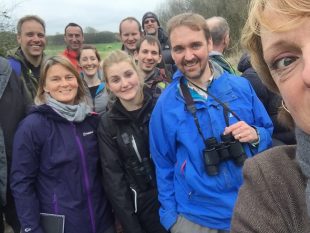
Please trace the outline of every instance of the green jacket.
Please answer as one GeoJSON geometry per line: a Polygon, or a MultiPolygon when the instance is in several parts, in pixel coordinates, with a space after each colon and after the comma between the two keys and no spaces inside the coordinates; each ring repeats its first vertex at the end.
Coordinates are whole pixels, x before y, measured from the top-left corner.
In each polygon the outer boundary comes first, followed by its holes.
{"type": "MultiPolygon", "coordinates": [[[[15,67],[12,67],[16,74],[21,73],[22,78],[26,81],[27,88],[33,100],[36,95],[38,87],[39,74],[35,75],[34,69],[37,69],[29,63],[26,59],[20,47],[17,48],[9,51],[8,50],[7,56],[8,60],[12,59],[16,61],[20,62],[20,68],[21,70],[17,72],[14,68],[15,67]]],[[[43,56],[42,60],[44,59],[45,55],[44,53],[43,56]]]]}

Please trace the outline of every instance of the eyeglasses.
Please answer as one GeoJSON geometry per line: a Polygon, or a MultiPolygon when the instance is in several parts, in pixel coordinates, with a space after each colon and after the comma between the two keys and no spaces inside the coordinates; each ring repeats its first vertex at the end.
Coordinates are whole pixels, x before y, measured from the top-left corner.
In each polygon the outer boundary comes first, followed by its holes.
{"type": "Polygon", "coordinates": [[[155,19],[148,19],[144,21],[144,24],[153,23],[157,22],[156,21],[155,19]]]}

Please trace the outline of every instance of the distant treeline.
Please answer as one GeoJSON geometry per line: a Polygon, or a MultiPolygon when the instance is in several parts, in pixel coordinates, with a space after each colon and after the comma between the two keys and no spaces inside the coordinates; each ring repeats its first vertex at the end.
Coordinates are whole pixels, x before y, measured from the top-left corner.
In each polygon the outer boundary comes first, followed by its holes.
{"type": "MultiPolygon", "coordinates": [[[[85,39],[84,43],[87,44],[109,43],[111,43],[119,41],[117,32],[115,33],[107,31],[102,31],[104,32],[86,33],[84,33],[84,39],[85,39]]],[[[49,45],[63,45],[64,43],[64,34],[56,34],[58,35],[48,36],[47,37],[47,38],[49,45]]]]}
{"type": "MultiPolygon", "coordinates": [[[[85,42],[84,43],[88,44],[109,43],[117,42],[119,41],[117,32],[115,33],[107,31],[102,31],[104,32],[84,33],[85,42]]],[[[5,56],[8,50],[17,47],[16,33],[8,31],[0,31],[0,55],[1,55],[5,56]]],[[[47,41],[49,45],[64,45],[64,34],[56,34],[58,35],[47,36],[47,41]]]]}

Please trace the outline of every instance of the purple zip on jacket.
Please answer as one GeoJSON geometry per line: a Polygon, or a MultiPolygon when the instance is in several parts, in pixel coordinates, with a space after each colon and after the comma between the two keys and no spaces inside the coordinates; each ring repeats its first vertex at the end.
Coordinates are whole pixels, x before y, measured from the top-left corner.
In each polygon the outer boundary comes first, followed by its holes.
{"type": "Polygon", "coordinates": [[[96,132],[97,124],[97,116],[89,116],[82,122],[70,122],[60,116],[47,105],[35,106],[30,113],[21,123],[15,135],[13,150],[13,160],[11,174],[11,186],[18,214],[23,230],[27,232],[43,233],[39,223],[39,212],[65,215],[65,233],[74,233],[78,232],[89,233],[102,233],[114,224],[110,206],[107,201],[101,183],[101,176],[98,166],[99,158],[96,132]]]}

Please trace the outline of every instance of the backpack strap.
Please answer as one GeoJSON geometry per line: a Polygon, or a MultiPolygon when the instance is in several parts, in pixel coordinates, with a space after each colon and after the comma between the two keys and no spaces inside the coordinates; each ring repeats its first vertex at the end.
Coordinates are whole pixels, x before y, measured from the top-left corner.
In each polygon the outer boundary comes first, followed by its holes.
{"type": "Polygon", "coordinates": [[[8,60],[10,64],[10,65],[14,71],[17,76],[20,77],[21,75],[21,65],[20,61],[17,60],[11,57],[9,57],[8,60]]]}

